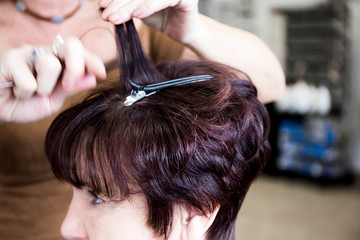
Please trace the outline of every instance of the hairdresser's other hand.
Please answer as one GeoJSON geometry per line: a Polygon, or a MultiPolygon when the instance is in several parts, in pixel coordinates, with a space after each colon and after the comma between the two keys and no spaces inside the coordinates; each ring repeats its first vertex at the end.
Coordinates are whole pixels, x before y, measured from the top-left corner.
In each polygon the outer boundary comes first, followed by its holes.
{"type": "Polygon", "coordinates": [[[114,24],[119,24],[125,22],[133,17],[136,18],[142,19],[147,25],[163,32],[175,40],[181,42],[186,42],[187,40],[194,31],[197,31],[196,26],[199,21],[198,6],[198,0],[103,0],[99,3],[101,7],[105,8],[102,14],[103,19],[111,22],[114,24]]]}
{"type": "Polygon", "coordinates": [[[57,58],[50,50],[50,46],[44,46],[35,59],[32,62],[34,46],[26,45],[16,49],[11,49],[4,53],[0,58],[0,84],[10,82],[14,84],[13,88],[0,88],[0,122],[30,122],[39,120],[52,114],[60,110],[66,98],[72,95],[96,86],[96,77],[101,78],[105,78],[106,74],[104,65],[101,59],[83,48],[81,42],[73,36],[65,39],[64,43],[58,48],[58,54],[57,58]]]}

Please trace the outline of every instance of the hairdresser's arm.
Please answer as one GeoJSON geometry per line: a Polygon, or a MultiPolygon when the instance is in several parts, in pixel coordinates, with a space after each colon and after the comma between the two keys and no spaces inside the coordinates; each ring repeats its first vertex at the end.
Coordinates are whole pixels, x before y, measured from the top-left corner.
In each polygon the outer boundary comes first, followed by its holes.
{"type": "Polygon", "coordinates": [[[56,112],[61,108],[66,98],[82,91],[96,86],[96,77],[105,78],[105,68],[100,58],[83,49],[79,40],[75,38],[67,38],[58,50],[58,55],[56,58],[51,51],[43,50],[35,60],[32,56],[34,46],[26,45],[16,49],[11,49],[4,53],[0,58],[0,85],[11,83],[15,86],[11,88],[0,88],[0,123],[9,122],[30,122],[39,120],[56,112]]]}
{"type": "Polygon", "coordinates": [[[258,88],[260,100],[265,103],[277,100],[283,95],[285,88],[285,79],[283,71],[279,62],[270,49],[257,37],[245,31],[227,26],[200,14],[198,24],[196,28],[188,38],[184,39],[184,43],[202,58],[208,59],[220,62],[241,70],[247,73],[253,82],[258,88]]]}
{"type": "Polygon", "coordinates": [[[201,58],[217,61],[231,66],[241,70],[247,73],[257,87],[261,101],[268,102],[279,99],[283,94],[285,87],[285,78],[281,67],[277,59],[269,48],[257,37],[247,32],[220,23],[198,13],[198,0],[132,0],[128,1],[120,0],[102,0],[99,5],[105,8],[102,15],[103,19],[107,20],[115,24],[118,24],[126,21],[133,17],[143,19],[146,24],[163,32],[173,39],[186,45],[201,58]]]}

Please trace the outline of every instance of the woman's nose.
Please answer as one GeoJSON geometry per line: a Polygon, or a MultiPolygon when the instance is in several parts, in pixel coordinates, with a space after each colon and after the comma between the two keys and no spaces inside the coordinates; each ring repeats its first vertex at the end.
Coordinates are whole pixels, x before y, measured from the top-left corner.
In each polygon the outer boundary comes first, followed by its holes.
{"type": "Polygon", "coordinates": [[[79,203],[75,195],[75,193],[71,202],[66,216],[62,224],[61,229],[61,233],[64,238],[69,240],[78,239],[88,239],[86,228],[84,224],[84,217],[81,211],[81,203],[79,203]]]}

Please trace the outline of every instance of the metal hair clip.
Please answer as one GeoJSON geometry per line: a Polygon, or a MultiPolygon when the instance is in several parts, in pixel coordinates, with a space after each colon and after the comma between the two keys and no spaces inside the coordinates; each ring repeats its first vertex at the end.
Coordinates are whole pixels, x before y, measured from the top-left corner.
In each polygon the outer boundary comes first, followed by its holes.
{"type": "Polygon", "coordinates": [[[129,82],[132,88],[131,94],[130,95],[126,97],[126,99],[124,103],[125,106],[129,106],[136,102],[157,92],[163,89],[187,84],[192,83],[207,81],[212,79],[212,76],[208,75],[200,75],[196,76],[188,77],[177,79],[171,80],[144,86],[138,85],[133,82],[129,80],[129,82]]]}

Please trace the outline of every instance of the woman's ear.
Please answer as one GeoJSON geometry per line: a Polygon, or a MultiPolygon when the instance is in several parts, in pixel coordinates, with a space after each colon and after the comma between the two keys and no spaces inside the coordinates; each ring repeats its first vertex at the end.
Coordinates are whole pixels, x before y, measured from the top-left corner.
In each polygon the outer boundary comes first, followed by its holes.
{"type": "Polygon", "coordinates": [[[215,219],[220,207],[219,206],[214,209],[214,211],[204,215],[193,209],[188,209],[182,208],[181,221],[182,225],[182,229],[181,240],[205,240],[205,235],[207,231],[213,223],[215,219]]]}

